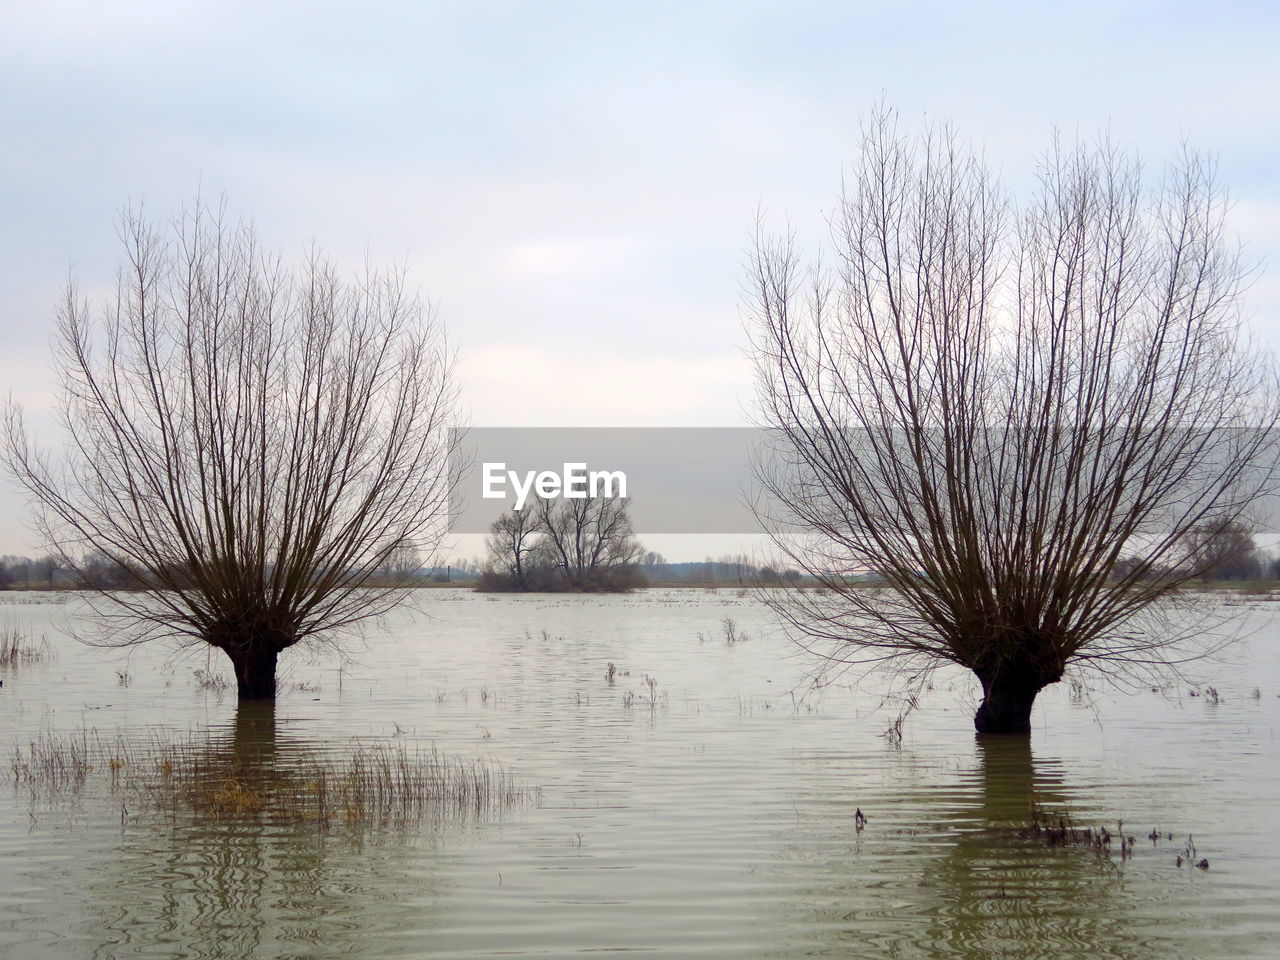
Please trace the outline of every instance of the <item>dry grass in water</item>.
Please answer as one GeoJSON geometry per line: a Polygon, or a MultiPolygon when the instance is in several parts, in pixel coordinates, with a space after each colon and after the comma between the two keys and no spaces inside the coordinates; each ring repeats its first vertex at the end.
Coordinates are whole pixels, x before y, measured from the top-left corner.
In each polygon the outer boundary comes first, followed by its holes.
{"type": "Polygon", "coordinates": [[[722,619],[721,624],[722,634],[727,645],[731,646],[739,642],[750,640],[748,635],[738,629],[736,622],[730,617],[727,616],[722,619]]]}
{"type": "Polygon", "coordinates": [[[47,643],[37,646],[30,643],[30,635],[14,620],[8,619],[0,623],[0,666],[10,667],[26,662],[34,662],[46,659],[48,652],[47,643]]]}
{"type": "Polygon", "coordinates": [[[93,730],[61,735],[46,734],[15,750],[11,767],[16,786],[30,791],[33,808],[44,802],[104,798],[121,804],[122,817],[148,811],[216,819],[239,818],[278,823],[308,823],[357,827],[403,827],[430,821],[486,819],[541,801],[541,790],[519,785],[497,761],[450,758],[435,751],[380,744],[335,755],[288,746],[269,753],[235,752],[229,743],[221,746],[198,741],[133,743],[120,738],[105,741],[93,730]]]}

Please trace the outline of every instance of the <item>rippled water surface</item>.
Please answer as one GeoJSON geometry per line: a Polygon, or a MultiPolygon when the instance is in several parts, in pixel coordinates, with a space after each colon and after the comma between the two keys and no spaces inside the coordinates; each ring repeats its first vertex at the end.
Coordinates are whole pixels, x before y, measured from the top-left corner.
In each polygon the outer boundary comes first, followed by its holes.
{"type": "Polygon", "coordinates": [[[1276,732],[1280,714],[1280,603],[1249,601],[1242,610],[1249,633],[1226,662],[1198,665],[1193,678],[1219,696],[1192,696],[1188,684],[1124,695],[1051,687],[1037,705],[1033,746],[976,742],[971,729],[975,690],[965,676],[939,676],[897,747],[880,735],[893,718],[872,687],[806,687],[812,662],[785,641],[753,598],[727,590],[650,591],[622,597],[486,597],[458,590],[422,591],[417,615],[400,614],[352,647],[345,665],[326,651],[287,653],[275,723],[238,721],[234,695],[198,686],[195,669],[230,674],[218,660],[156,647],[122,651],[84,647],[61,633],[76,622],[74,599],[0,594],[0,615],[49,640],[46,659],[0,670],[0,748],[9,751],[49,732],[90,731],[147,745],[177,739],[216,751],[265,737],[274,763],[384,743],[497,761],[542,799],[492,816],[432,817],[403,830],[248,817],[156,814],[90,783],[81,796],[49,801],[14,783],[0,788],[0,956],[5,958],[226,957],[555,957],[621,951],[676,957],[1008,957],[1223,958],[1280,956],[1280,820],[1276,732]],[[1052,847],[1022,834],[1032,803],[1081,825],[1124,825],[1138,840],[1130,859],[1078,845],[1052,847]],[[1209,870],[1175,866],[1189,836],[1209,870]],[[720,631],[727,615],[749,638],[729,646],[720,631]]]}

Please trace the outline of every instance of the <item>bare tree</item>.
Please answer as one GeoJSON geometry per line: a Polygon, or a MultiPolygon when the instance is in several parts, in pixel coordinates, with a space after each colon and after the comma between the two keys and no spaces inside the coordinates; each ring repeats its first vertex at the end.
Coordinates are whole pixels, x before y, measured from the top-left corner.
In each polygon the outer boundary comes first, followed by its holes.
{"type": "Polygon", "coordinates": [[[1207,160],[1187,150],[1153,191],[1144,187],[1138,161],[1107,144],[1069,149],[1055,143],[1040,163],[1037,191],[1017,207],[985,166],[946,129],[903,137],[891,110],[871,120],[831,225],[831,264],[803,267],[792,236],[757,236],[748,285],[761,420],[775,430],[776,448],[761,455],[762,512],[784,553],[826,590],[777,592],[773,604],[802,637],[840,664],[891,665],[911,678],[947,661],[973,670],[985,694],[974,721],[979,732],[1027,733],[1034,697],[1072,664],[1099,666],[1108,679],[1193,657],[1184,622],[1161,616],[1176,588],[1200,573],[1187,533],[1206,521],[1236,522],[1274,482],[1278,392],[1272,360],[1244,341],[1238,302],[1245,268],[1224,239],[1225,202],[1207,160]],[[868,573],[884,583],[882,590],[854,582],[868,573]]]}
{"type": "Polygon", "coordinates": [[[6,555],[0,559],[0,566],[4,569],[7,583],[11,585],[20,582],[25,587],[29,585],[33,577],[33,562],[30,558],[14,555],[6,555]]]}
{"type": "Polygon", "coordinates": [[[400,585],[416,582],[422,569],[421,555],[417,544],[411,539],[402,538],[397,540],[386,550],[386,557],[380,579],[400,585]]]}
{"type": "Polygon", "coordinates": [[[454,407],[453,359],[432,311],[406,289],[402,271],[366,271],[350,280],[314,251],[294,270],[260,247],[253,230],[199,205],[162,230],[129,211],[120,224],[126,255],[114,292],[96,319],[71,285],[59,308],[56,344],[66,454],[57,461],[33,449],[20,408],[8,407],[5,459],[34,502],[37,521],[64,565],[76,573],[86,552],[111,558],[141,583],[141,593],[96,592],[91,599],[107,630],[97,642],[129,644],[169,636],[210,644],[231,658],[241,699],[274,697],[277,656],[301,640],[330,637],[389,610],[405,596],[399,585],[380,577],[391,553],[409,545],[431,555],[442,539],[450,479],[446,428],[454,407]]]}
{"type": "Polygon", "coordinates": [[[1263,562],[1250,528],[1240,520],[1218,521],[1206,520],[1189,531],[1190,546],[1189,552],[1201,580],[1244,580],[1262,576],[1263,562]]]}
{"type": "Polygon", "coordinates": [[[33,568],[37,576],[44,581],[50,589],[55,585],[57,574],[68,567],[57,553],[51,553],[34,559],[33,568]]]}
{"type": "Polygon", "coordinates": [[[523,591],[530,587],[531,556],[540,538],[540,528],[535,510],[521,510],[506,511],[491,525],[487,543],[490,569],[506,582],[512,590],[523,591]]]}
{"type": "Polygon", "coordinates": [[[537,503],[539,526],[543,534],[541,545],[552,563],[574,587],[582,589],[604,586],[611,577],[620,571],[633,569],[643,557],[643,547],[635,536],[627,511],[627,498],[595,496],[575,498],[540,498],[537,503]]]}

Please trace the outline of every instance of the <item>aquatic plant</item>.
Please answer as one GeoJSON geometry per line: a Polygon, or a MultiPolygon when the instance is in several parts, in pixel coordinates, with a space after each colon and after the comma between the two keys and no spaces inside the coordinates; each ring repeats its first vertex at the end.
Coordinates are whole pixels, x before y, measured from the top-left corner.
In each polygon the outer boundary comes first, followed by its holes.
{"type": "Polygon", "coordinates": [[[651,710],[656,708],[658,700],[658,686],[656,678],[645,674],[642,682],[649,700],[649,705],[651,710]]]}
{"type": "MultiPolygon", "coordinates": [[[[1050,814],[1033,804],[1030,825],[1017,831],[1020,837],[1038,840],[1050,847],[1078,847],[1092,850],[1100,856],[1109,858],[1118,854],[1122,861],[1132,858],[1137,845],[1137,838],[1125,830],[1123,819],[1117,822],[1114,832],[1106,826],[1077,826],[1064,814],[1050,814]]],[[[1184,849],[1175,859],[1175,866],[1181,868],[1184,862],[1206,871],[1209,865],[1206,857],[1196,861],[1197,852],[1192,838],[1189,834],[1184,849]]],[[[1153,828],[1147,837],[1154,848],[1164,841],[1173,841],[1173,833],[1153,828]]]]}
{"type": "Polygon", "coordinates": [[[228,682],[223,676],[202,668],[196,668],[193,673],[195,683],[199,689],[212,692],[220,696],[228,688],[228,682]]]}
{"type": "Polygon", "coordinates": [[[11,667],[23,662],[36,662],[48,658],[49,652],[47,642],[37,646],[32,644],[30,634],[15,620],[10,619],[0,623],[0,666],[11,667]]]}
{"type": "Polygon", "coordinates": [[[731,646],[737,643],[750,639],[748,635],[744,632],[739,632],[736,622],[733,618],[727,616],[722,619],[721,624],[722,634],[726,644],[731,646]]]}
{"type": "Polygon", "coordinates": [[[108,799],[133,816],[147,812],[213,818],[244,817],[266,822],[313,823],[319,826],[394,827],[429,821],[488,818],[541,800],[541,790],[520,785],[497,761],[448,757],[436,749],[379,743],[339,753],[293,747],[220,745],[194,738],[173,742],[102,738],[96,731],[81,730],[65,734],[44,733],[14,751],[11,767],[15,784],[29,791],[33,807],[58,801],[108,799]]]}

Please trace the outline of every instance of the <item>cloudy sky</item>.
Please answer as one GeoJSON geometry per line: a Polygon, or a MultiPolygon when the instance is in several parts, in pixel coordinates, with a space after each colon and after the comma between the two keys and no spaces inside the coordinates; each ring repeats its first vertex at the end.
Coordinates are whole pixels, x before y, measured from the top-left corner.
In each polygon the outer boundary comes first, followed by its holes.
{"type": "MultiPolygon", "coordinates": [[[[6,146],[0,153],[0,380],[39,417],[49,395],[48,341],[54,301],[71,272],[89,293],[108,291],[119,254],[114,217],[132,199],[161,216],[197,192],[227,195],[234,213],[253,220],[267,243],[291,253],[313,238],[340,260],[406,261],[415,283],[438,304],[462,356],[468,416],[477,425],[729,425],[742,423],[750,392],[737,307],[743,252],[756,209],[792,217],[803,236],[815,236],[835,194],[862,115],[882,96],[909,118],[950,118],[1016,183],[1023,182],[1054,127],[1088,136],[1105,127],[1157,166],[1186,138],[1216,153],[1236,204],[1234,223],[1253,255],[1274,265],[1253,286],[1251,318],[1267,340],[1280,344],[1280,108],[1280,15],[1271,3],[772,3],[559,3],[201,3],[8,3],[0,7],[0,90],[6,146]]],[[[0,495],[0,552],[28,549],[18,496],[0,495]]]]}

